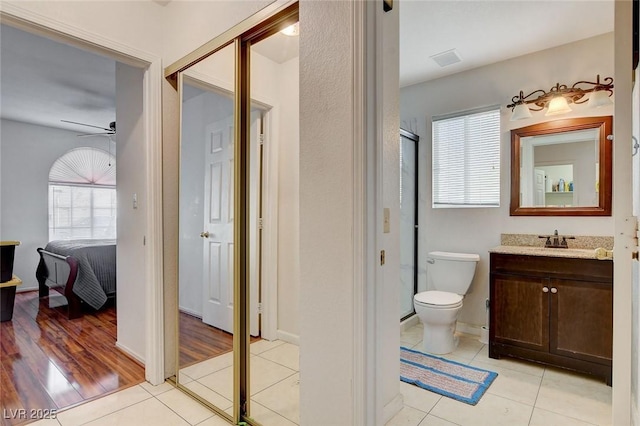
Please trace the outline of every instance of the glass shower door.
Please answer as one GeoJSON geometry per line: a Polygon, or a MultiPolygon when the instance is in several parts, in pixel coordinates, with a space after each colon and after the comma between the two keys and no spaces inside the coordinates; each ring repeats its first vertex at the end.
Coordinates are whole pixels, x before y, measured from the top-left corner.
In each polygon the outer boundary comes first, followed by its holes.
{"type": "Polygon", "coordinates": [[[417,182],[418,136],[412,133],[401,129],[400,160],[400,253],[400,305],[401,321],[414,313],[413,298],[417,290],[417,276],[416,272],[417,260],[417,201],[418,197],[417,182]]]}

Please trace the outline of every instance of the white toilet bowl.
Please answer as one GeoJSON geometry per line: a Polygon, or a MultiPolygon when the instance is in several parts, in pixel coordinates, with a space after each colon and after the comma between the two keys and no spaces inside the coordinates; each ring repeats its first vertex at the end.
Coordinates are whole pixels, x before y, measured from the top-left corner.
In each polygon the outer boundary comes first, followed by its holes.
{"type": "Polygon", "coordinates": [[[419,293],[414,296],[414,307],[417,314],[424,327],[423,338],[423,348],[425,352],[437,354],[445,354],[454,351],[457,345],[457,340],[454,334],[458,315],[463,305],[463,297],[469,289],[475,273],[476,266],[479,260],[479,255],[475,254],[443,252],[435,251],[429,253],[427,260],[428,264],[427,269],[434,290],[419,293]]]}
{"type": "Polygon", "coordinates": [[[457,318],[463,305],[462,301],[463,297],[458,294],[440,291],[427,291],[414,295],[414,302],[415,311],[424,327],[423,332],[423,351],[435,354],[446,354],[454,351],[457,345],[457,340],[454,336],[457,318]]]}

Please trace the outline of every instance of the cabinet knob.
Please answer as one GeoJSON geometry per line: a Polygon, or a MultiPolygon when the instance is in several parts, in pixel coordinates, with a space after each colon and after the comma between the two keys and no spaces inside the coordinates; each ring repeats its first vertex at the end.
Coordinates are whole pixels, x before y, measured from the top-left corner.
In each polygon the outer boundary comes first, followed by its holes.
{"type": "Polygon", "coordinates": [[[542,290],[544,293],[548,293],[549,292],[549,288],[545,286],[545,288],[544,286],[542,290]]]}
{"type": "Polygon", "coordinates": [[[556,294],[558,292],[557,288],[551,288],[551,293],[556,294]]]}

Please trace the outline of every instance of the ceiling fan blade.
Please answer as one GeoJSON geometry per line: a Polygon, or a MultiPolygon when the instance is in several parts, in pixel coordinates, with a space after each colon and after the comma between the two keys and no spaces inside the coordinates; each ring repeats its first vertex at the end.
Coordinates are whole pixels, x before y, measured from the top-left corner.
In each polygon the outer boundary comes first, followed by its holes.
{"type": "Polygon", "coordinates": [[[66,120],[60,120],[63,122],[79,125],[90,127],[110,132],[114,131],[111,129],[93,125],[77,122],[66,120]]]}
{"type": "Polygon", "coordinates": [[[99,133],[81,134],[75,136],[79,137],[83,137],[96,136],[100,136],[105,135],[110,136],[116,134],[113,132],[108,132],[104,133],[99,133]]]}

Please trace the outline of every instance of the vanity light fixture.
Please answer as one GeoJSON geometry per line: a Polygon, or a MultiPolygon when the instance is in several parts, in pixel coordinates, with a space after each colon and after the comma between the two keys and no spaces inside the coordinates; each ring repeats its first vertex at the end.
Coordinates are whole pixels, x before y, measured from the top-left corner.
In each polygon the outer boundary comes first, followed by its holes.
{"type": "Polygon", "coordinates": [[[604,82],[599,81],[601,76],[597,75],[596,82],[584,81],[579,81],[575,83],[570,87],[566,85],[558,83],[547,92],[540,89],[533,92],[525,96],[523,91],[512,98],[512,103],[506,106],[512,110],[511,122],[513,121],[532,117],[531,111],[540,111],[547,108],[546,116],[568,113],[572,110],[569,104],[581,104],[588,101],[588,106],[592,108],[613,104],[610,98],[613,93],[613,78],[609,77],[604,78],[604,82]]]}

